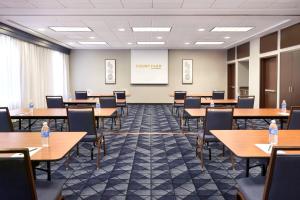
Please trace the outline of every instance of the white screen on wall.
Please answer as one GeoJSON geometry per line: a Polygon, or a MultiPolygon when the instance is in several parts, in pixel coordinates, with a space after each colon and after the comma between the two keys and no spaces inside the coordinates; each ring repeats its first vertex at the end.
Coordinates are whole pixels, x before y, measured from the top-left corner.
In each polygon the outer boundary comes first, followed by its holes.
{"type": "Polygon", "coordinates": [[[131,84],[168,84],[168,50],[131,50],[131,84]]]}

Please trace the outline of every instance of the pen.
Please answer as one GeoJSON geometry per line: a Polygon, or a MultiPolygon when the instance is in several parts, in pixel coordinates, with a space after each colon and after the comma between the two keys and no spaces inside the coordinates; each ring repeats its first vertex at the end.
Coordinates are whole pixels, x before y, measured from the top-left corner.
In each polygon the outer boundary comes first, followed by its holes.
{"type": "Polygon", "coordinates": [[[34,148],[30,150],[28,151],[31,152],[37,150],[37,148],[34,148]]]}
{"type": "Polygon", "coordinates": [[[268,152],[269,152],[272,146],[270,143],[268,150],[268,152]]]}

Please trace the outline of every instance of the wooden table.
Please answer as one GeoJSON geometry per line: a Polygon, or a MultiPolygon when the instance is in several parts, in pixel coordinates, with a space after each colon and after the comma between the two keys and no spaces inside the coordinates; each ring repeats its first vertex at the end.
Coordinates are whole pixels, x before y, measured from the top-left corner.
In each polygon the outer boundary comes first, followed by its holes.
{"type": "MultiPolygon", "coordinates": [[[[18,109],[10,111],[10,114],[12,119],[19,119],[19,129],[21,126],[21,120],[24,119],[28,119],[29,121],[29,130],[31,130],[31,119],[67,119],[67,113],[65,108],[36,108],[38,109],[33,109],[32,113],[29,109],[18,109]]],[[[95,108],[94,110],[97,121],[101,118],[111,117],[116,111],[117,113],[117,108],[95,108]]]]}
{"type": "MultiPolygon", "coordinates": [[[[189,92],[185,95],[188,96],[196,97],[207,98],[211,98],[212,96],[212,92],[200,93],[189,92]]],[[[174,97],[174,93],[168,95],[171,97],[174,97]]]]}
{"type": "Polygon", "coordinates": [[[48,180],[51,180],[51,167],[50,162],[60,160],[65,157],[69,151],[88,133],[84,132],[51,132],[49,139],[49,147],[44,147],[41,146],[41,137],[39,132],[4,132],[0,134],[0,148],[15,148],[38,147],[42,148],[30,157],[32,161],[45,161],[47,164],[47,170],[48,180]]]}
{"type": "MultiPolygon", "coordinates": [[[[280,109],[272,108],[249,109],[236,108],[234,109],[233,118],[236,119],[279,119],[281,122],[281,129],[283,126],[283,121],[284,119],[288,119],[289,115],[289,111],[286,112],[288,113],[282,114],[280,109]]],[[[205,117],[206,111],[206,109],[205,108],[202,108],[198,109],[185,109],[186,112],[192,117],[205,117]]]]}
{"type": "MultiPolygon", "coordinates": [[[[205,105],[209,105],[212,102],[214,102],[215,105],[236,105],[238,101],[235,99],[218,99],[214,100],[210,99],[202,99],[201,102],[201,104],[205,105]]],[[[184,100],[175,100],[174,102],[178,104],[184,104],[184,100]]]]}
{"type": "MultiPolygon", "coordinates": [[[[269,144],[268,135],[268,130],[212,130],[211,133],[226,146],[237,156],[242,158],[246,158],[246,176],[250,175],[249,174],[249,158],[268,158],[271,156],[254,145],[257,144],[269,144]]],[[[300,146],[300,130],[279,130],[278,141],[278,146],[300,146]]]]}
{"type": "Polygon", "coordinates": [[[100,101],[98,100],[100,99],[96,98],[80,99],[77,99],[69,98],[70,99],[65,99],[63,100],[64,104],[71,105],[85,104],[90,105],[96,105],[96,103],[100,101]]]}

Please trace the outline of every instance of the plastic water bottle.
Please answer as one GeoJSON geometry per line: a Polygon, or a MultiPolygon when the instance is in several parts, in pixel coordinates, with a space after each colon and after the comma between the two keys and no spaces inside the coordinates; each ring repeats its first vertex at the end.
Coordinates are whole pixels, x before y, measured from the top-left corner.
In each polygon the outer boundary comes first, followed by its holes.
{"type": "Polygon", "coordinates": [[[272,120],[270,125],[269,128],[269,144],[272,145],[276,145],[278,142],[278,128],[275,120],[272,120]]]}
{"type": "Polygon", "coordinates": [[[34,105],[34,104],[31,100],[29,103],[29,109],[30,113],[33,113],[34,105]]]}
{"type": "Polygon", "coordinates": [[[47,124],[47,122],[43,122],[43,125],[41,131],[41,142],[43,147],[47,147],[49,146],[49,142],[50,130],[47,124]]]}
{"type": "Polygon", "coordinates": [[[281,106],[281,111],[282,113],[286,113],[286,111],[287,105],[285,100],[283,100],[281,106]]]}
{"type": "Polygon", "coordinates": [[[100,103],[98,101],[96,104],[96,108],[100,108],[100,103]]]}
{"type": "Polygon", "coordinates": [[[214,106],[214,102],[213,99],[210,103],[210,107],[214,107],[215,105],[214,106]]]}

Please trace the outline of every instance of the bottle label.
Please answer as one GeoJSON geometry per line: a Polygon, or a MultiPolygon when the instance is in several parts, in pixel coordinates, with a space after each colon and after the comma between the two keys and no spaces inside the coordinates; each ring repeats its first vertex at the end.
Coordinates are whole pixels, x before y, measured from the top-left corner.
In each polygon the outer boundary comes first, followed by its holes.
{"type": "Polygon", "coordinates": [[[278,129],[270,129],[269,131],[271,135],[277,135],[278,133],[278,129]]]}
{"type": "Polygon", "coordinates": [[[42,131],[41,134],[42,137],[49,137],[49,133],[51,132],[48,131],[42,131]]]}

